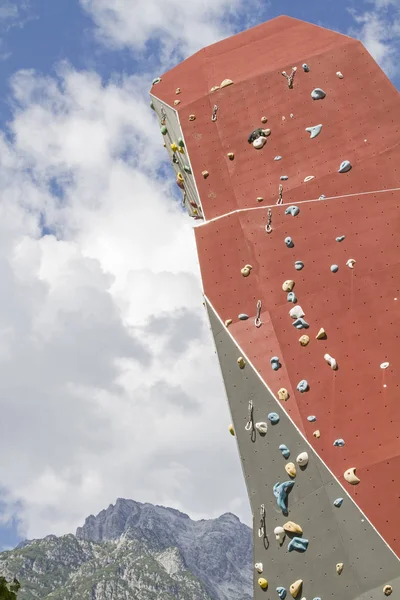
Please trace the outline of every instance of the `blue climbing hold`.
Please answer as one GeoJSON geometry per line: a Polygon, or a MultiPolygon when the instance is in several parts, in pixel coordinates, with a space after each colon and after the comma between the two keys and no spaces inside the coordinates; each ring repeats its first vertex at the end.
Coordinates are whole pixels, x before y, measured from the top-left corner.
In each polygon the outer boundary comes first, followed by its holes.
{"type": "Polygon", "coordinates": [[[334,446],[337,447],[342,447],[346,444],[345,443],[343,439],[336,439],[333,443],[334,446]]]}
{"type": "Polygon", "coordinates": [[[306,392],[309,388],[308,382],[306,380],[302,380],[298,383],[297,388],[297,390],[301,393],[302,393],[306,392]]]}
{"type": "Polygon", "coordinates": [[[301,261],[296,261],[295,264],[295,269],[298,270],[302,270],[304,267],[304,263],[301,261]]]}
{"type": "Polygon", "coordinates": [[[339,269],[338,265],[334,264],[330,267],[331,272],[336,273],[339,269]]]}
{"type": "Polygon", "coordinates": [[[341,507],[341,506],[343,503],[344,499],[342,498],[337,498],[333,503],[335,507],[341,507]]]}
{"type": "Polygon", "coordinates": [[[317,420],[316,416],[312,415],[311,415],[307,417],[307,420],[310,422],[315,422],[317,420]]]}
{"type": "Polygon", "coordinates": [[[297,329],[307,329],[309,328],[309,324],[301,317],[300,317],[293,322],[293,326],[297,329]]]}
{"type": "Polygon", "coordinates": [[[287,595],[287,590],[283,587],[280,586],[276,588],[276,591],[278,595],[281,600],[285,600],[285,599],[287,595]]]}
{"type": "Polygon", "coordinates": [[[279,423],[280,418],[278,414],[274,412],[272,412],[268,414],[268,419],[271,423],[271,424],[275,425],[275,424],[279,423]]]}
{"type": "Polygon", "coordinates": [[[310,139],[312,139],[318,136],[320,133],[322,129],[322,124],[317,124],[319,125],[307,127],[306,130],[306,131],[310,133],[310,139]]]}
{"type": "Polygon", "coordinates": [[[278,482],[273,486],[273,492],[277,500],[277,503],[282,512],[285,516],[288,514],[287,502],[289,493],[293,487],[295,482],[293,481],[287,481],[282,483],[278,482]]]}
{"type": "Polygon", "coordinates": [[[296,216],[299,214],[300,210],[297,206],[289,206],[285,211],[285,213],[286,215],[291,214],[292,216],[296,216]]]}
{"type": "Polygon", "coordinates": [[[295,303],[297,303],[297,298],[294,293],[295,292],[289,292],[287,296],[287,298],[288,302],[295,303]]]}
{"type": "Polygon", "coordinates": [[[286,175],[282,175],[284,176],[280,176],[280,180],[284,181],[288,180],[288,176],[286,175]]]}
{"type": "Polygon", "coordinates": [[[295,550],[299,552],[305,552],[307,549],[309,542],[307,539],[298,537],[293,537],[289,543],[287,548],[288,552],[295,550]]]}
{"type": "Polygon", "coordinates": [[[304,71],[305,72],[309,72],[310,70],[309,66],[305,63],[302,66],[302,67],[304,71]]]}
{"type": "Polygon", "coordinates": [[[338,172],[341,173],[345,173],[351,170],[352,168],[352,167],[351,163],[347,160],[344,160],[340,165],[338,172]]]}
{"type": "Polygon", "coordinates": [[[281,365],[278,357],[272,357],[270,360],[271,365],[273,370],[276,371],[280,369],[281,367],[281,365]]]}
{"type": "Polygon", "coordinates": [[[274,157],[274,161],[278,161],[282,159],[282,156],[279,155],[274,157]]]}
{"type": "Polygon", "coordinates": [[[238,315],[239,320],[246,320],[250,317],[247,314],[243,313],[242,313],[238,315]]]}
{"type": "Polygon", "coordinates": [[[341,242],[345,239],[345,235],[340,236],[336,237],[336,240],[337,242],[341,242]]]}
{"type": "Polygon", "coordinates": [[[279,447],[279,449],[281,452],[284,458],[287,459],[290,457],[290,451],[286,445],[282,444],[279,447]]]}
{"type": "Polygon", "coordinates": [[[321,597],[316,597],[312,600],[321,600],[321,597]]]}
{"type": "Polygon", "coordinates": [[[311,93],[312,98],[315,100],[317,100],[325,98],[326,94],[321,88],[315,88],[311,93]]]}
{"type": "Polygon", "coordinates": [[[288,248],[293,248],[294,246],[294,245],[293,241],[291,237],[286,237],[285,239],[285,243],[288,248]]]}

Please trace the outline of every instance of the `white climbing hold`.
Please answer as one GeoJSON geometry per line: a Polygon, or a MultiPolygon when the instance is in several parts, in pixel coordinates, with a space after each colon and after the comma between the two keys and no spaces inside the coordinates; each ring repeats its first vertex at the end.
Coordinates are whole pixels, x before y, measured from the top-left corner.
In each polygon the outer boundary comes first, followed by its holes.
{"type": "Polygon", "coordinates": [[[261,574],[263,571],[263,563],[259,562],[257,563],[255,563],[254,567],[257,572],[261,574]]]}
{"type": "Polygon", "coordinates": [[[281,546],[282,545],[285,539],[286,535],[284,528],[280,526],[276,526],[274,530],[275,537],[281,546]]]}
{"type": "Polygon", "coordinates": [[[260,136],[253,141],[253,147],[257,149],[261,149],[265,144],[267,142],[267,138],[263,136],[260,136]]]}
{"type": "Polygon", "coordinates": [[[336,74],[339,79],[343,79],[344,78],[343,74],[339,71],[337,71],[336,74]]]}
{"type": "Polygon", "coordinates": [[[250,274],[252,267],[251,265],[244,265],[246,266],[241,269],[241,273],[244,277],[248,277],[250,274]]]}
{"type": "Polygon", "coordinates": [[[313,432],[313,436],[318,439],[320,438],[320,434],[321,435],[319,430],[317,430],[313,432]]]}
{"type": "Polygon", "coordinates": [[[352,165],[351,164],[348,160],[344,160],[340,165],[338,172],[341,173],[346,173],[352,169],[352,165]]]}
{"type": "Polygon", "coordinates": [[[337,370],[338,368],[337,361],[332,357],[328,354],[325,354],[324,357],[325,361],[329,364],[332,370],[337,370]]]}
{"type": "Polygon", "coordinates": [[[356,264],[356,260],[354,259],[348,259],[346,263],[346,267],[347,266],[351,269],[355,268],[354,267],[355,262],[356,264]]]}
{"type": "Polygon", "coordinates": [[[282,156],[278,155],[274,157],[274,161],[280,161],[282,158],[282,156]]]}
{"type": "Polygon", "coordinates": [[[226,79],[221,82],[220,87],[221,89],[228,86],[233,84],[234,82],[230,79],[226,79]]]}
{"type": "Polygon", "coordinates": [[[357,468],[353,467],[344,472],[344,476],[345,480],[349,483],[353,485],[358,485],[356,484],[360,483],[360,479],[357,477],[355,473],[356,469],[357,468]]]}
{"type": "Polygon", "coordinates": [[[213,86],[210,90],[210,93],[212,93],[217,90],[220,89],[220,86],[216,85],[217,86],[213,86]]]}
{"type": "Polygon", "coordinates": [[[306,130],[306,131],[310,133],[310,139],[312,139],[318,136],[322,129],[322,124],[317,124],[319,125],[307,127],[306,130]]]}
{"type": "Polygon", "coordinates": [[[292,280],[287,280],[283,283],[282,287],[283,291],[288,292],[292,291],[295,285],[295,282],[292,280]]]}
{"type": "Polygon", "coordinates": [[[309,459],[308,454],[307,452],[303,452],[299,454],[296,459],[297,464],[301,467],[305,467],[308,463],[309,459]]]}
{"type": "Polygon", "coordinates": [[[342,572],[344,567],[344,563],[337,563],[336,566],[336,572],[340,575],[342,572]]]}
{"type": "Polygon", "coordinates": [[[267,423],[265,422],[259,422],[255,424],[255,427],[257,430],[261,435],[265,435],[267,433],[268,427],[267,423]]]}
{"type": "Polygon", "coordinates": [[[383,369],[387,369],[389,367],[390,363],[388,362],[383,362],[382,364],[381,362],[380,368],[383,369]]]}
{"type": "Polygon", "coordinates": [[[308,176],[304,178],[303,182],[306,183],[314,179],[316,177],[312,175],[310,176],[308,176]]]}
{"type": "Polygon", "coordinates": [[[300,305],[295,305],[289,312],[289,314],[292,319],[297,319],[302,317],[306,315],[305,314],[302,309],[300,305]]]}

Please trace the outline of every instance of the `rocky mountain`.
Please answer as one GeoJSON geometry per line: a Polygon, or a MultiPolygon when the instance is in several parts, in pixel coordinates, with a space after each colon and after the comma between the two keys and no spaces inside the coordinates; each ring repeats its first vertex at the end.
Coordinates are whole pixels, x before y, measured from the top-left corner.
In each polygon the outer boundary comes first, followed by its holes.
{"type": "Polygon", "coordinates": [[[252,600],[252,530],[241,522],[230,512],[212,520],[192,521],[189,516],[174,509],[139,503],[132,500],[118,499],[115,505],[111,505],[96,516],[89,516],[82,527],[78,528],[75,536],[70,534],[59,537],[51,535],[43,539],[22,542],[15,550],[0,553],[0,574],[9,579],[16,576],[22,585],[17,600],[252,600]]]}

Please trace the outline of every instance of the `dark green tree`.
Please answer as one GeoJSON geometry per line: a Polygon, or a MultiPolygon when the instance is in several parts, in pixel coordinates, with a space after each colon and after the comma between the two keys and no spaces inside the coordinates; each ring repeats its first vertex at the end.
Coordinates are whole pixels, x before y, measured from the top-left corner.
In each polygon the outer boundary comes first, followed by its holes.
{"type": "Polygon", "coordinates": [[[17,593],[21,586],[18,580],[14,576],[13,582],[8,582],[4,577],[0,577],[0,600],[17,600],[17,593]]]}

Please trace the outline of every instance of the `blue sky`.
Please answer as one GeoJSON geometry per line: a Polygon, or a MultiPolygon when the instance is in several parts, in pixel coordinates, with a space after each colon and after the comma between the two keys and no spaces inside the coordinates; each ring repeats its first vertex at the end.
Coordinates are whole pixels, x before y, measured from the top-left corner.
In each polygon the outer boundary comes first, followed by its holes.
{"type": "Polygon", "coordinates": [[[169,12],[162,0],[29,0],[8,0],[0,6],[0,235],[0,277],[7,292],[0,301],[0,398],[4,418],[16,423],[9,438],[0,439],[0,454],[14,459],[0,464],[1,505],[0,548],[14,547],[21,539],[73,532],[88,514],[97,512],[119,497],[170,505],[201,519],[231,511],[248,521],[249,511],[236,450],[224,434],[229,417],[201,302],[201,292],[190,222],[172,202],[176,197],[173,181],[166,181],[162,167],[165,158],[154,116],[148,108],[147,94],[152,78],[201,47],[282,13],[359,37],[399,87],[400,11],[398,0],[339,0],[328,2],[194,0],[185,4],[171,0],[169,12]],[[152,423],[150,435],[140,424],[144,420],[152,423]],[[221,471],[215,471],[214,456],[218,453],[221,471]],[[229,483],[222,475],[230,472],[229,483]]]}

